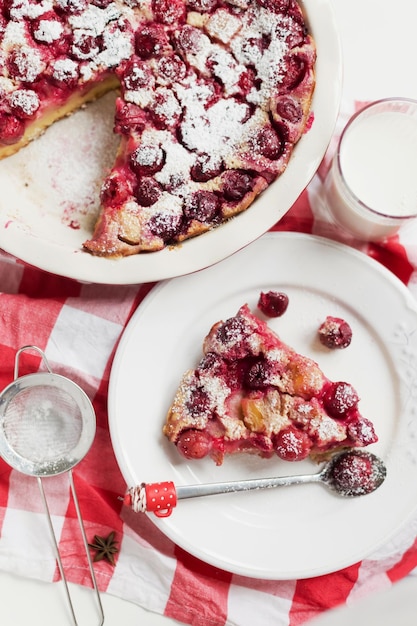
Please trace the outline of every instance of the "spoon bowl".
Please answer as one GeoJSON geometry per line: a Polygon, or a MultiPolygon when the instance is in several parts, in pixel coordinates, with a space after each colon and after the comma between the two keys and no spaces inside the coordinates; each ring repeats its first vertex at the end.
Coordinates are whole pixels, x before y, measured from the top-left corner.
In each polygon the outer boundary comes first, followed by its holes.
{"type": "Polygon", "coordinates": [[[319,474],[321,482],[340,495],[346,497],[355,497],[369,494],[376,490],[385,480],[387,472],[384,462],[374,454],[369,452],[357,450],[353,450],[340,453],[331,459],[321,471],[319,474]]]}

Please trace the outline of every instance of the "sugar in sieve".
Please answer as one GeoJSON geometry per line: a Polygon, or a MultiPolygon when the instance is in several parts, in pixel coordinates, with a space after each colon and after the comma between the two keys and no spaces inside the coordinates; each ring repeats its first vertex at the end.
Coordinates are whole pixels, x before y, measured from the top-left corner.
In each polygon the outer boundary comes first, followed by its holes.
{"type": "Polygon", "coordinates": [[[63,376],[53,373],[44,353],[38,347],[29,345],[18,349],[15,359],[14,381],[0,393],[0,456],[14,469],[24,474],[37,478],[60,573],[64,585],[73,623],[78,625],[61,558],[42,479],[64,473],[68,474],[70,488],[76,512],[100,615],[100,625],[104,624],[104,614],[82,518],[72,473],[72,468],[80,462],[88,452],[95,436],[96,422],[94,409],[87,395],[76,383],[63,376]],[[19,362],[22,351],[36,351],[41,356],[47,371],[29,374],[19,377],[19,362]]]}

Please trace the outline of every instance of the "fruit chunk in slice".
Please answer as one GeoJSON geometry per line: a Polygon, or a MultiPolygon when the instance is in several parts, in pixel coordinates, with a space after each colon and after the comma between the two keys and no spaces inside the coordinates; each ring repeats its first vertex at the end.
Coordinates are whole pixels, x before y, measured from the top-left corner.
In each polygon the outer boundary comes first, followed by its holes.
{"type": "Polygon", "coordinates": [[[203,342],[204,355],[195,369],[187,371],[183,376],[167,416],[163,432],[186,459],[199,459],[209,455],[220,466],[225,455],[249,451],[267,459],[275,455],[285,460],[296,461],[308,457],[320,460],[343,448],[360,448],[378,441],[372,423],[361,415],[358,407],[359,397],[352,385],[343,381],[334,382],[327,378],[315,361],[298,353],[282,341],[263,320],[259,319],[244,304],[234,317],[215,323],[203,342]]]}

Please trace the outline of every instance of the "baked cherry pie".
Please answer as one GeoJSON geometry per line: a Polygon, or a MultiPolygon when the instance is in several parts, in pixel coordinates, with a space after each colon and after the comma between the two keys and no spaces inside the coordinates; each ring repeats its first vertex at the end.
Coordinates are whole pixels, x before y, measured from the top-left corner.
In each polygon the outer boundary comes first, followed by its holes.
{"type": "Polygon", "coordinates": [[[83,245],[90,253],[106,256],[121,256],[158,250],[209,230],[248,208],[255,198],[285,170],[294,147],[311,122],[310,106],[315,83],[315,44],[297,0],[1,0],[0,5],[0,158],[8,157],[44,131],[51,123],[118,86],[120,93],[116,103],[114,131],[120,135],[120,145],[113,168],[102,184],[100,214],[92,238],[83,245]]]}
{"type": "Polygon", "coordinates": [[[203,343],[203,356],[196,368],[185,372],[168,413],[163,432],[186,459],[198,459],[209,455],[220,466],[225,455],[243,452],[251,452],[267,458],[277,455],[286,461],[298,461],[307,457],[320,460],[344,448],[361,448],[378,441],[372,423],[361,415],[358,407],[359,397],[352,385],[342,381],[334,382],[328,379],[315,361],[298,353],[280,340],[264,320],[257,318],[245,304],[234,317],[214,324],[203,343]]]}

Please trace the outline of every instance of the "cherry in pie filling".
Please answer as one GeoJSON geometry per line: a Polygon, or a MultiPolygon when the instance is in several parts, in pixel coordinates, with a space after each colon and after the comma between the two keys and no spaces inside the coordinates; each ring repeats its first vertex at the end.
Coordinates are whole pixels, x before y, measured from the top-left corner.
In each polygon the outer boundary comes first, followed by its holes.
{"type": "Polygon", "coordinates": [[[186,459],[196,459],[210,456],[220,466],[225,455],[249,451],[267,459],[275,455],[287,461],[297,461],[309,457],[320,460],[343,448],[361,448],[378,441],[372,423],[361,415],[358,407],[359,397],[352,385],[343,381],[334,382],[328,379],[315,361],[298,353],[280,340],[264,321],[259,319],[244,304],[234,317],[214,324],[203,343],[204,355],[195,369],[188,371],[183,375],[162,431],[186,459]]]}
{"type": "Polygon", "coordinates": [[[310,106],[315,83],[315,44],[297,0],[4,0],[0,2],[0,159],[14,153],[56,120],[117,86],[120,90],[116,105],[114,130],[120,135],[120,145],[113,168],[102,184],[100,214],[92,238],[84,244],[86,250],[102,256],[121,256],[158,250],[209,230],[249,207],[253,200],[285,170],[295,144],[310,122],[310,106]]]}

